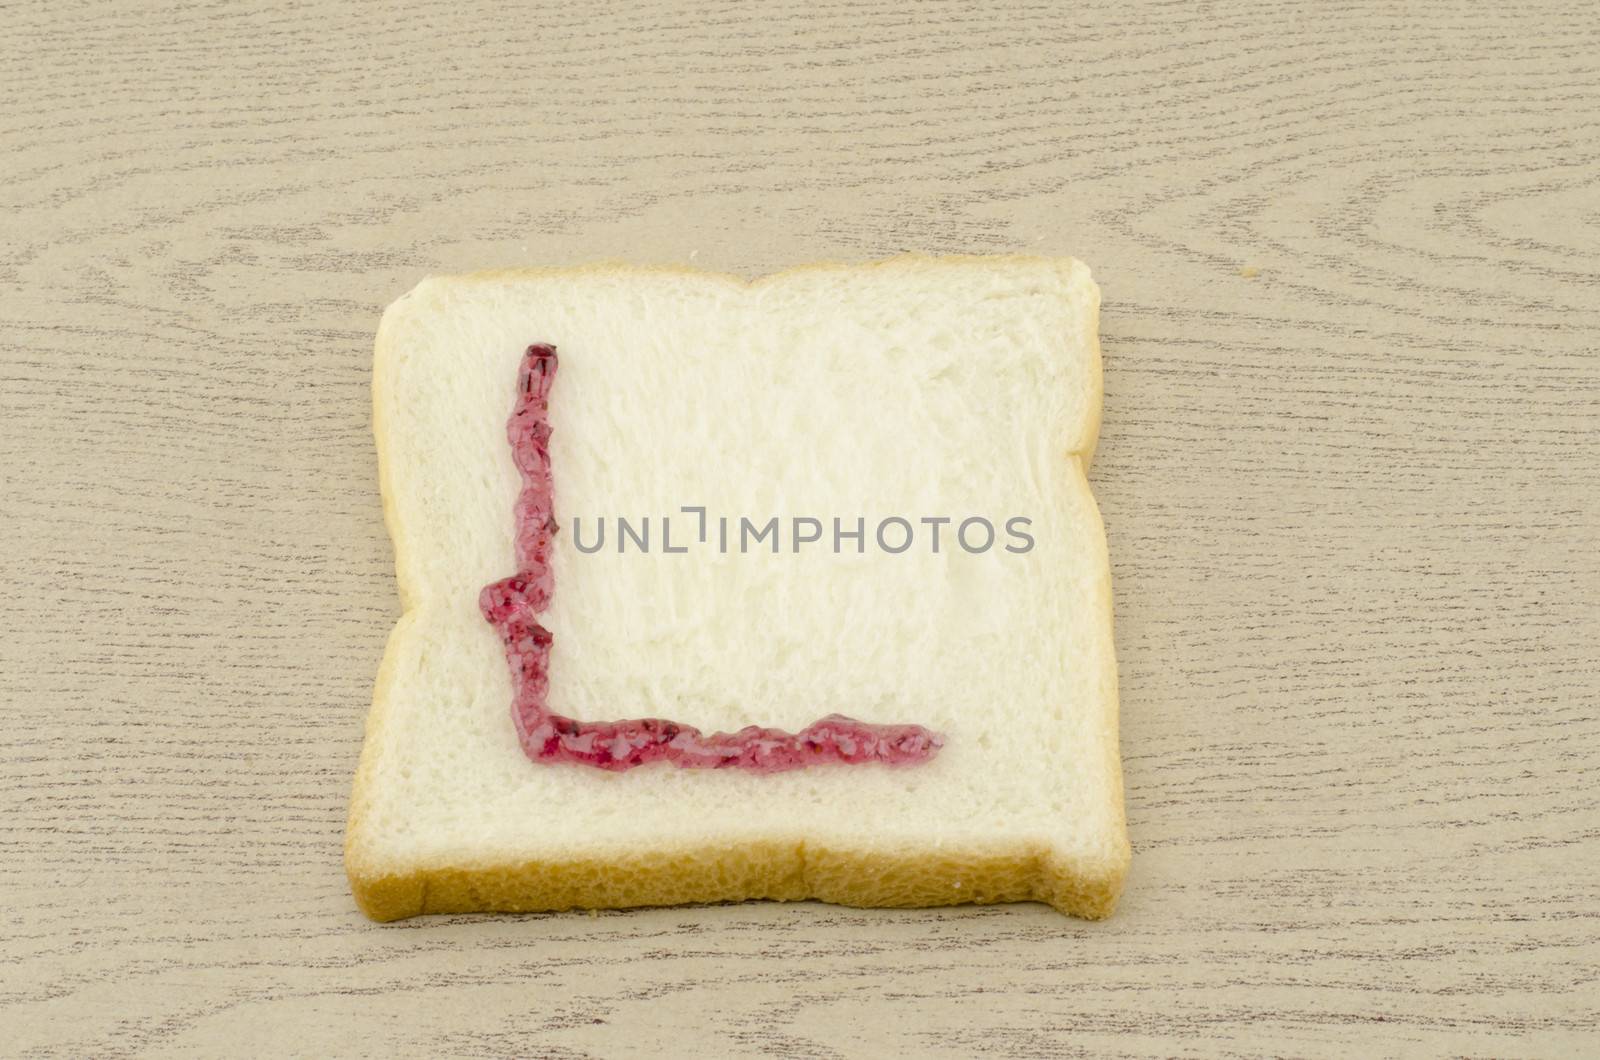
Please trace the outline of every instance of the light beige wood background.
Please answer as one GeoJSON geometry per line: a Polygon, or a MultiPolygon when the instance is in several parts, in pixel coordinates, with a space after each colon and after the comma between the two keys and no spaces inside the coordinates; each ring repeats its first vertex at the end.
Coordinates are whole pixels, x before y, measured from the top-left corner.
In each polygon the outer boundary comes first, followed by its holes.
{"type": "Polygon", "coordinates": [[[403,1054],[941,1056],[1369,1054],[1597,1055],[1600,1014],[1600,13],[1584,3],[1016,3],[642,3],[116,4],[96,0],[0,7],[0,514],[5,582],[0,607],[0,1050],[26,1055],[403,1054]],[[812,258],[864,259],[902,251],[1075,253],[1105,288],[1106,420],[1094,481],[1113,545],[1133,873],[1118,916],[1091,926],[1034,906],[899,913],[772,905],[369,925],[351,906],[339,862],[342,822],[372,676],[397,607],[368,428],[369,347],[379,309],[427,272],[618,257],[758,273],[812,258]]]}

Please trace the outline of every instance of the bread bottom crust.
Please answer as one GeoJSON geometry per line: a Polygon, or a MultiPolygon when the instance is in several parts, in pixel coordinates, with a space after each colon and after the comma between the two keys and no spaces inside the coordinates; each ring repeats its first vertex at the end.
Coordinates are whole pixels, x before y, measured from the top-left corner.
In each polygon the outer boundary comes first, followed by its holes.
{"type": "Polygon", "coordinates": [[[1098,920],[1113,912],[1125,872],[1126,861],[1089,866],[1063,866],[1042,849],[1023,849],[979,855],[945,852],[909,856],[832,850],[825,845],[783,843],[775,841],[676,853],[648,852],[629,857],[461,867],[422,868],[384,875],[349,866],[351,886],[360,909],[375,921],[392,921],[422,914],[485,912],[533,912],[674,905],[763,899],[783,901],[816,900],[853,907],[921,907],[1040,900],[1069,915],[1098,920]]]}

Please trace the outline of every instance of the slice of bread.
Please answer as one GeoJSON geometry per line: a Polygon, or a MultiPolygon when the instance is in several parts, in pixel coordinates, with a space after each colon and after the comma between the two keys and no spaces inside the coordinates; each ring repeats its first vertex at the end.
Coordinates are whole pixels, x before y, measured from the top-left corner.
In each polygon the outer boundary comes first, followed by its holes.
{"type": "Polygon", "coordinates": [[[1122,808],[1108,557],[1101,522],[1085,476],[1099,422],[1098,290],[1078,261],[1011,258],[901,258],[865,266],[808,266],[748,283],[718,274],[623,267],[515,271],[426,280],[387,309],[377,339],[373,389],[381,484],[403,609],[381,664],[351,805],[345,861],[358,905],[379,921],[432,912],[549,910],[767,898],[892,907],[1037,899],[1086,918],[1111,912],[1130,859],[1122,808]],[[479,590],[518,571],[513,512],[523,484],[506,435],[525,349],[553,343],[561,363],[547,402],[554,497],[553,595],[538,619],[551,633],[548,699],[554,713],[588,722],[661,717],[714,734],[759,724],[796,732],[835,711],[866,723],[922,724],[944,739],[933,758],[911,765],[825,764],[772,773],[652,763],[621,771],[529,758],[512,717],[513,682],[499,635],[479,610],[479,590]],[[740,520],[760,529],[775,516],[780,534],[741,551],[740,520]],[[795,545],[795,518],[817,519],[822,540],[795,545]],[[726,552],[717,546],[719,517],[734,528],[726,552]],[[636,538],[648,517],[649,550],[636,538]]]}

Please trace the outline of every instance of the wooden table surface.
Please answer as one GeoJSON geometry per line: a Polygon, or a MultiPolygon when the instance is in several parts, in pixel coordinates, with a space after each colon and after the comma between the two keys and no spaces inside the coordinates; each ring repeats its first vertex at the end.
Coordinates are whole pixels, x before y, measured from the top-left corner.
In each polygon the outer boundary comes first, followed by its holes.
{"type": "Polygon", "coordinates": [[[0,544],[0,1052],[61,1056],[300,1054],[975,1056],[1347,1054],[1598,1055],[1600,1012],[1600,11],[1585,3],[916,3],[560,3],[522,10],[485,2],[121,4],[69,1],[0,7],[0,544]],[[1112,546],[1133,872],[1118,915],[1091,925],[1033,906],[905,912],[769,905],[368,924],[351,905],[339,859],[347,796],[376,664],[397,608],[367,408],[371,338],[381,307],[429,272],[606,258],[689,263],[752,275],[813,258],[868,259],[902,251],[1071,253],[1092,264],[1105,295],[1106,414],[1094,481],[1112,546]]]}

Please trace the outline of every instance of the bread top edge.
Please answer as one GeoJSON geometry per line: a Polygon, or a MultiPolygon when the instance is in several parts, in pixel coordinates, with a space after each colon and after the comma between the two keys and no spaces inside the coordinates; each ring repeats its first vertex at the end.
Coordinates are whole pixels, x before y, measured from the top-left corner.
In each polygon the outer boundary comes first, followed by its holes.
{"type": "Polygon", "coordinates": [[[756,288],[803,272],[869,270],[887,267],[965,265],[1027,265],[1053,267],[1066,271],[1082,270],[1084,280],[1093,282],[1087,265],[1073,256],[1013,254],[979,255],[906,253],[857,263],[828,259],[803,263],[748,278],[727,271],[706,269],[686,264],[638,264],[619,259],[604,259],[568,266],[515,266],[462,273],[433,274],[420,281],[417,286],[435,282],[477,282],[607,273],[670,274],[724,283],[741,288],[756,288]]]}

